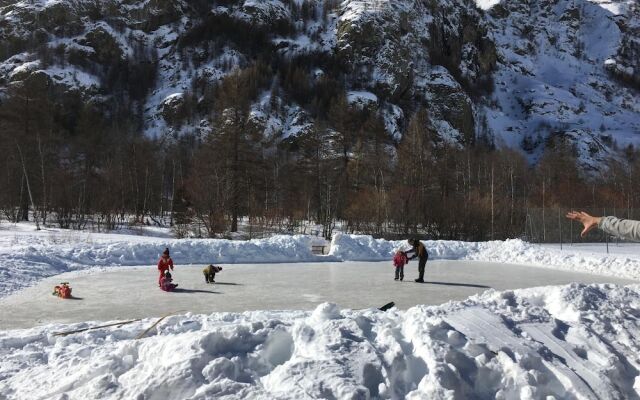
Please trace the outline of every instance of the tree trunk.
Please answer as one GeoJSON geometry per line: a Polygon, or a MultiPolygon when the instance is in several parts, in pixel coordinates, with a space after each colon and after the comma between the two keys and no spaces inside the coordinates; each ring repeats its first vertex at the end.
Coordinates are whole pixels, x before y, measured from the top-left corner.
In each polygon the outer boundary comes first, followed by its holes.
{"type": "MultiPolygon", "coordinates": [[[[232,210],[231,232],[238,232],[239,205],[239,158],[239,137],[238,137],[240,133],[238,127],[234,127],[233,142],[233,153],[232,176],[232,210]]],[[[237,123],[237,117],[236,120],[237,123]]]]}
{"type": "Polygon", "coordinates": [[[38,148],[40,160],[41,177],[42,183],[42,211],[41,209],[42,217],[42,221],[43,225],[46,225],[47,211],[47,197],[45,173],[44,160],[40,135],[38,135],[37,138],[38,144],[38,148]]]}
{"type": "Polygon", "coordinates": [[[172,163],[172,187],[171,191],[170,212],[170,226],[173,226],[174,210],[175,187],[175,160],[173,160],[172,163]]]}
{"type": "Polygon", "coordinates": [[[495,216],[494,209],[494,167],[492,163],[491,170],[491,240],[494,240],[494,214],[495,216]]]}
{"type": "MultiPolygon", "coordinates": [[[[27,187],[27,191],[29,196],[30,202],[34,212],[34,218],[36,225],[36,230],[40,230],[39,220],[32,193],[27,173],[26,166],[22,151],[20,146],[16,140],[16,144],[20,158],[22,166],[24,176],[27,187]]],[[[28,219],[28,209],[27,211],[27,221],[28,219]]]]}

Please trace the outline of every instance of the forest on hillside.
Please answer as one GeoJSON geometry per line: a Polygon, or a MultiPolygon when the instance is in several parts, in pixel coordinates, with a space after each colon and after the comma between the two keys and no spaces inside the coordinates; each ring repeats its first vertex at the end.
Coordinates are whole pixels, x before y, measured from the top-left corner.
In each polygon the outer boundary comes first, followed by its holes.
{"type": "MultiPolygon", "coordinates": [[[[117,10],[92,2],[76,15],[44,9],[51,21],[35,18],[33,23],[54,23],[34,30],[29,37],[14,36],[0,44],[0,60],[14,68],[0,84],[1,217],[13,223],[30,219],[41,225],[75,229],[113,230],[125,225],[152,224],[171,226],[177,236],[227,237],[244,223],[260,232],[298,233],[303,225],[313,223],[323,226],[321,234],[329,238],[337,224],[345,231],[388,237],[412,235],[443,239],[481,240],[536,236],[537,240],[550,240],[531,227],[531,216],[549,209],[579,208],[632,210],[640,207],[640,153],[630,145],[588,172],[581,166],[574,131],[562,126],[540,126],[544,134],[522,136],[521,151],[498,146],[472,100],[481,105],[496,88],[493,78],[497,55],[478,10],[466,1],[454,6],[462,25],[448,32],[447,10],[432,2],[422,8],[434,15],[434,24],[412,39],[408,19],[380,28],[375,15],[363,25],[343,25],[354,38],[347,44],[371,48],[365,29],[382,29],[428,51],[428,90],[418,86],[412,71],[402,91],[391,91],[371,76],[378,66],[353,61],[341,53],[324,50],[290,53],[282,50],[287,36],[296,37],[316,27],[309,39],[319,42],[339,9],[338,1],[286,2],[288,19],[273,19],[262,25],[235,18],[231,12],[212,13],[210,1],[192,2],[189,24],[179,25],[182,15],[175,5],[162,3],[165,14],[144,13],[144,24],[126,20],[117,10]],[[144,108],[171,63],[182,67],[175,75],[190,82],[173,107],[169,95],[155,112],[166,131],[154,136],[144,131],[150,112],[144,108]],[[266,134],[265,123],[257,123],[256,111],[268,116],[268,121],[289,121],[293,109],[307,116],[297,134],[266,134]],[[170,44],[146,40],[169,26],[179,33],[170,44]],[[351,101],[348,95],[358,90],[378,98],[376,107],[351,101]],[[74,88],[57,83],[48,73],[53,69],[63,75],[72,70],[74,88]],[[390,134],[387,109],[399,110],[398,132],[390,134]],[[209,62],[223,75],[212,80],[200,72],[209,62]],[[86,75],[99,81],[85,88],[79,84],[86,75]],[[544,153],[534,165],[528,156],[542,149],[544,153]],[[454,141],[446,138],[450,132],[460,132],[454,141]],[[462,51],[478,51],[465,59],[462,51]]],[[[599,143],[616,148],[613,136],[604,134],[588,146],[594,153],[608,154],[599,143]]],[[[402,65],[389,66],[402,79],[402,65]]],[[[238,2],[217,1],[218,8],[238,2]]]]}
{"type": "Polygon", "coordinates": [[[204,228],[197,234],[214,238],[237,231],[240,218],[271,232],[293,232],[306,221],[321,224],[327,237],[337,222],[347,231],[386,236],[417,234],[433,238],[480,240],[520,237],[526,234],[526,218],[530,209],[596,207],[632,209],[640,206],[640,158],[636,150],[629,148],[623,161],[612,160],[605,176],[588,176],[580,171],[572,148],[562,141],[547,144],[547,151],[538,165],[530,166],[520,152],[497,148],[481,138],[464,148],[440,142],[435,131],[425,128],[428,108],[415,112],[400,143],[390,140],[377,116],[347,104],[345,94],[329,83],[326,88],[309,88],[324,117],[309,133],[277,144],[265,142],[261,132],[250,125],[248,105],[261,89],[270,85],[259,64],[228,76],[211,92],[213,132],[203,138],[185,135],[170,140],[149,138],[136,132],[132,114],[110,115],[97,112],[84,103],[77,118],[66,120],[64,110],[57,109],[44,88],[33,82],[15,87],[1,107],[2,178],[0,205],[4,219],[14,222],[36,218],[39,224],[76,229],[91,227],[107,230],[126,224],[162,222],[173,225],[177,236],[194,235],[193,223],[204,228]]]}

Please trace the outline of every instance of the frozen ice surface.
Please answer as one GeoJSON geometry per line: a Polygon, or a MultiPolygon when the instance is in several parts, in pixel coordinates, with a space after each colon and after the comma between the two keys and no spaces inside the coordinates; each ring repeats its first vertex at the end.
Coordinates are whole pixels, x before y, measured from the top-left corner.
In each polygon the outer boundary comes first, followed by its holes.
{"type": "Polygon", "coordinates": [[[141,318],[161,315],[173,311],[201,313],[256,310],[312,309],[322,302],[336,303],[341,307],[356,309],[379,307],[393,300],[399,308],[406,309],[419,304],[436,305],[453,300],[459,301],[492,288],[501,290],[572,283],[606,283],[629,284],[635,281],[590,274],[542,269],[510,264],[502,264],[471,261],[429,261],[424,285],[413,282],[417,275],[417,262],[411,261],[405,268],[404,282],[394,281],[394,269],[390,262],[303,263],[247,265],[223,265],[224,270],[216,275],[216,284],[206,285],[201,266],[176,266],[173,273],[174,281],[179,284],[177,292],[165,293],[157,287],[158,272],[155,266],[139,267],[124,267],[89,273],[71,272],[45,279],[38,284],[0,300],[0,309],[12,312],[0,314],[0,329],[21,328],[54,322],[64,323],[98,320],[141,318]],[[63,301],[50,295],[53,286],[64,281],[69,281],[78,300],[63,301]]]}

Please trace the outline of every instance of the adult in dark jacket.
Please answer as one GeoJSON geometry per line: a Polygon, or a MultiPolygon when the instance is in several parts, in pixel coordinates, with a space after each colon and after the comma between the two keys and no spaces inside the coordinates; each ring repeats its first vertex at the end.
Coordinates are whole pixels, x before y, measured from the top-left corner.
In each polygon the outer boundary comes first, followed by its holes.
{"type": "Polygon", "coordinates": [[[409,259],[418,258],[418,265],[419,277],[414,281],[416,282],[423,283],[426,264],[428,259],[428,253],[425,246],[419,240],[415,239],[409,239],[408,242],[413,248],[406,253],[414,253],[409,259]]]}

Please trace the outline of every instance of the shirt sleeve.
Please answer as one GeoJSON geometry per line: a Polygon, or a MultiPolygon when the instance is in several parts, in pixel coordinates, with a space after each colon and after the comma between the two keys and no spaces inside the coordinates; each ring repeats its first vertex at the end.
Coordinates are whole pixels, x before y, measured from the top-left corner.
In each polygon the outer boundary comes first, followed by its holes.
{"type": "Polygon", "coordinates": [[[612,235],[628,240],[640,242],[640,221],[625,219],[621,219],[611,216],[606,216],[601,219],[598,225],[599,228],[606,233],[612,235]]]}

